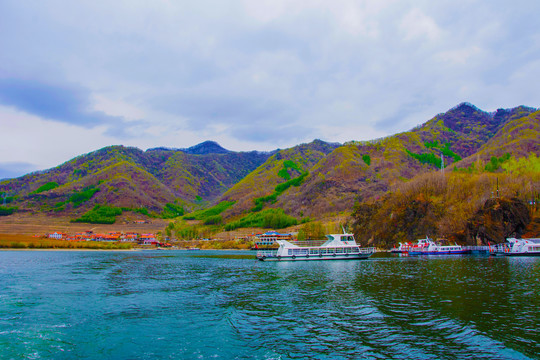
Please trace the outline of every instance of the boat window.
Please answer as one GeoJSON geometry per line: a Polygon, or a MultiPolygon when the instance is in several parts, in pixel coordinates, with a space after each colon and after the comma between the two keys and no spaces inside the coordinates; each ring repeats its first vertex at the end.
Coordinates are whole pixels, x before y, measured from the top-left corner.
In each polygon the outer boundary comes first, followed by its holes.
{"type": "Polygon", "coordinates": [[[320,253],[322,254],[326,254],[327,253],[327,249],[320,249],[320,253]]]}
{"type": "Polygon", "coordinates": [[[359,248],[357,247],[356,247],[352,248],[352,249],[354,253],[358,253],[359,252],[359,248]]]}
{"type": "Polygon", "coordinates": [[[292,249],[288,249],[288,255],[292,255],[292,249]]]}
{"type": "Polygon", "coordinates": [[[345,251],[346,253],[350,253],[351,252],[351,248],[346,248],[345,251]]]}
{"type": "Polygon", "coordinates": [[[334,240],[334,237],[332,235],[327,235],[325,236],[329,239],[327,240],[332,240],[330,241],[334,240]]]}
{"type": "Polygon", "coordinates": [[[316,248],[310,248],[309,252],[311,253],[309,254],[318,254],[318,249],[316,248]]]}
{"type": "Polygon", "coordinates": [[[337,248],[336,251],[336,253],[343,253],[344,251],[344,249],[342,248],[337,248]]]}

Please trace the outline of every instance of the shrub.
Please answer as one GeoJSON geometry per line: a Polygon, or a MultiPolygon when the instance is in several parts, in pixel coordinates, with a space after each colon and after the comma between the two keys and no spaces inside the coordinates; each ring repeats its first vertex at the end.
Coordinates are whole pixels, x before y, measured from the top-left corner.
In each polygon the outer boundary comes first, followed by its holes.
{"type": "Polygon", "coordinates": [[[164,208],[161,214],[161,217],[165,219],[173,218],[184,215],[184,210],[183,206],[171,203],[167,203],[164,208]]]}
{"type": "Polygon", "coordinates": [[[116,216],[122,214],[122,209],[115,207],[103,205],[96,205],[93,209],[89,211],[79,218],[72,220],[72,222],[90,223],[97,224],[113,224],[116,220],[116,216]]]}
{"type": "Polygon", "coordinates": [[[216,216],[211,216],[207,218],[204,222],[204,225],[218,225],[222,224],[223,220],[222,216],[220,215],[214,215],[216,216]]]}
{"type": "Polygon", "coordinates": [[[285,214],[282,209],[266,209],[256,213],[251,213],[237,221],[231,222],[225,226],[225,230],[229,231],[239,228],[253,227],[270,228],[279,229],[299,224],[298,221],[293,217],[285,214]]]}
{"type": "Polygon", "coordinates": [[[273,193],[269,195],[253,199],[255,206],[250,210],[253,212],[261,211],[265,203],[271,202],[272,203],[276,202],[278,196],[280,195],[291,186],[295,186],[296,187],[300,185],[309,173],[306,172],[298,177],[285,182],[276,186],[273,193]]]}
{"type": "Polygon", "coordinates": [[[7,193],[0,193],[0,203],[8,204],[12,202],[16,198],[13,196],[7,196],[7,193]]]}
{"type": "Polygon", "coordinates": [[[188,214],[183,217],[186,220],[204,220],[210,217],[218,215],[230,207],[235,204],[235,201],[223,201],[218,204],[210,208],[197,211],[188,214]]]}
{"type": "Polygon", "coordinates": [[[26,244],[25,244],[21,242],[12,242],[10,245],[11,248],[25,248],[27,247],[26,244]]]}
{"type": "Polygon", "coordinates": [[[369,155],[366,154],[362,156],[363,161],[369,166],[371,163],[371,159],[369,155]]]}
{"type": "Polygon", "coordinates": [[[92,186],[89,186],[78,192],[76,192],[72,195],[70,196],[69,201],[69,202],[73,203],[74,207],[78,207],[79,206],[83,203],[89,200],[95,193],[99,192],[99,188],[96,188],[92,186]]]}
{"type": "Polygon", "coordinates": [[[17,209],[17,207],[8,207],[0,206],[0,216],[7,216],[13,214],[17,209]]]}
{"type": "Polygon", "coordinates": [[[39,188],[29,194],[35,194],[51,190],[59,186],[60,185],[56,182],[52,181],[53,182],[49,182],[39,187],[39,188]]]}
{"type": "Polygon", "coordinates": [[[174,228],[174,232],[177,238],[187,240],[196,239],[200,237],[200,231],[198,226],[190,226],[182,222],[175,224],[174,228]]]}
{"type": "Polygon", "coordinates": [[[506,153],[506,154],[500,157],[499,158],[494,156],[491,158],[489,163],[485,166],[485,170],[489,172],[494,172],[500,168],[502,164],[511,158],[511,157],[510,153],[506,153]]]}
{"type": "Polygon", "coordinates": [[[447,157],[451,157],[455,160],[453,161],[458,161],[462,159],[461,157],[452,151],[450,149],[450,144],[448,143],[446,143],[444,148],[441,149],[442,154],[447,157]]]}
{"type": "Polygon", "coordinates": [[[137,208],[123,207],[120,209],[123,211],[129,211],[142,214],[148,216],[150,216],[148,209],[145,207],[142,206],[137,208]]]}
{"type": "Polygon", "coordinates": [[[283,163],[283,168],[278,172],[278,176],[286,180],[290,180],[290,175],[288,171],[289,168],[299,171],[300,171],[298,165],[291,160],[285,160],[283,163]]]}
{"type": "Polygon", "coordinates": [[[288,180],[290,179],[290,175],[287,169],[286,168],[282,168],[278,173],[279,174],[277,175],[286,180],[288,180]]]}
{"type": "Polygon", "coordinates": [[[406,150],[409,155],[422,163],[427,164],[425,163],[430,164],[437,167],[441,167],[441,159],[437,156],[431,153],[427,153],[417,154],[412,152],[408,150],[406,150]]]}
{"type": "Polygon", "coordinates": [[[455,160],[453,161],[458,161],[462,158],[451,150],[450,149],[451,144],[447,142],[447,143],[444,144],[444,148],[441,144],[440,146],[439,142],[436,140],[432,142],[425,142],[424,144],[426,148],[431,149],[436,149],[440,150],[443,155],[447,157],[451,157],[455,160]]]}

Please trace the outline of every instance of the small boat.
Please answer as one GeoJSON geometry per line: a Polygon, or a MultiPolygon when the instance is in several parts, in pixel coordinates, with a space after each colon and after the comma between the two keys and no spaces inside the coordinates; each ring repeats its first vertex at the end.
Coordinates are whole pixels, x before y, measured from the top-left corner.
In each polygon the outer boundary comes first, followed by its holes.
{"type": "Polygon", "coordinates": [[[524,239],[508,238],[506,243],[494,245],[489,245],[489,251],[490,255],[499,256],[540,256],[540,238],[532,238],[524,239]]]}
{"type": "Polygon", "coordinates": [[[277,251],[259,251],[255,257],[262,261],[295,261],[318,260],[352,260],[367,259],[375,252],[375,248],[360,248],[351,233],[344,233],[342,234],[332,234],[326,235],[327,240],[319,241],[315,240],[309,241],[299,241],[275,240],[280,245],[277,251]]]}
{"type": "Polygon", "coordinates": [[[413,244],[409,242],[407,243],[401,243],[400,241],[399,245],[400,246],[396,248],[395,246],[389,251],[392,253],[408,253],[409,249],[413,246],[413,244]]]}
{"type": "Polygon", "coordinates": [[[451,245],[446,245],[438,244],[428,237],[424,239],[419,239],[417,243],[413,246],[408,249],[408,254],[411,255],[456,255],[469,253],[470,251],[457,244],[451,245]]]}

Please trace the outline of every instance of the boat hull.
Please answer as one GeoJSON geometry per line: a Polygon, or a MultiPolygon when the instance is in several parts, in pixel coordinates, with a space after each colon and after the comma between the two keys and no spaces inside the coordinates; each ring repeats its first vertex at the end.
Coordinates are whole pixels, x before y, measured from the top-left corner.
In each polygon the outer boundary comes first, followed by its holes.
{"type": "Polygon", "coordinates": [[[517,256],[519,257],[523,257],[540,256],[540,252],[523,252],[517,253],[519,252],[514,253],[496,252],[491,252],[490,255],[495,256],[509,256],[513,257],[517,256]]]}
{"type": "Polygon", "coordinates": [[[350,254],[338,255],[336,254],[335,256],[331,255],[326,255],[318,256],[320,255],[300,256],[258,256],[257,259],[261,261],[312,261],[335,260],[360,260],[367,259],[373,254],[350,254]]]}
{"type": "Polygon", "coordinates": [[[409,251],[408,254],[411,255],[461,255],[470,253],[470,251],[468,250],[461,250],[457,251],[409,251]]]}

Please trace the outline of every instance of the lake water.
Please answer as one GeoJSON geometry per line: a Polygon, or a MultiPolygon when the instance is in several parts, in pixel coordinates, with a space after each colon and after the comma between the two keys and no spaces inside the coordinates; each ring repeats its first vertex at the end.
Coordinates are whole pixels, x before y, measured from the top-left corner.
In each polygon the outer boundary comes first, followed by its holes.
{"type": "Polygon", "coordinates": [[[11,359],[308,359],[540,359],[540,258],[519,258],[460,256],[436,257],[376,257],[360,261],[262,262],[254,260],[254,252],[193,251],[89,252],[64,251],[2,251],[0,255],[0,359],[11,359]]]}

